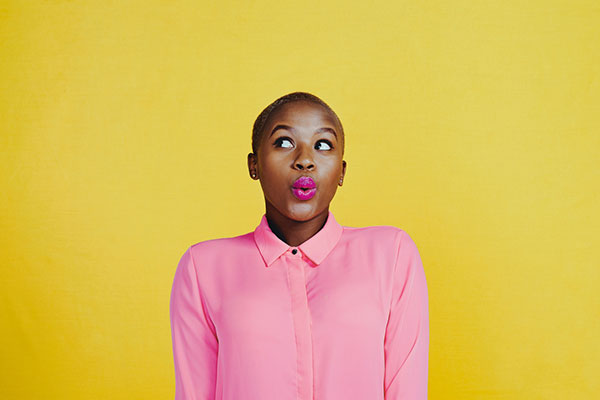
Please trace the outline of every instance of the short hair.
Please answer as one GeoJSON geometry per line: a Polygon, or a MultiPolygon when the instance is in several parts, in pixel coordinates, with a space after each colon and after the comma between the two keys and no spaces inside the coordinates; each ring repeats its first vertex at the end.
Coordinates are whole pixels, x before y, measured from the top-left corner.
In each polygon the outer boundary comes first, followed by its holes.
{"type": "Polygon", "coordinates": [[[344,152],[344,145],[345,141],[343,127],[340,119],[330,106],[317,96],[306,92],[293,92],[280,97],[267,106],[258,116],[253,124],[252,137],[252,150],[254,154],[257,154],[262,137],[266,122],[271,114],[280,107],[285,104],[297,101],[306,101],[318,104],[322,106],[333,114],[339,124],[341,131],[342,155],[344,152]]]}

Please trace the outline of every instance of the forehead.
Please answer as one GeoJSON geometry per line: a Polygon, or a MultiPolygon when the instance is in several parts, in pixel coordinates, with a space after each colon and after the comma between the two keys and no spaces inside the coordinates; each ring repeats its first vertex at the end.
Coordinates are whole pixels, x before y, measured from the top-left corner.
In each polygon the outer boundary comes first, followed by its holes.
{"type": "Polygon", "coordinates": [[[273,126],[280,123],[299,126],[303,125],[316,126],[318,127],[327,126],[333,127],[338,133],[340,129],[335,115],[322,105],[309,101],[299,100],[282,105],[272,112],[267,121],[266,127],[273,126]]]}

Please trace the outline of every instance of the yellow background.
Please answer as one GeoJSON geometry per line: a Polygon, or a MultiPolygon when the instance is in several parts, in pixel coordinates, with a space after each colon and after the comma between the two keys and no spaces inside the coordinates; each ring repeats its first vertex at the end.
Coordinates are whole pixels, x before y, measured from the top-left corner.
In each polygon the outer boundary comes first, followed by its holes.
{"type": "Polygon", "coordinates": [[[176,264],[188,245],[207,239],[253,231],[265,209],[259,183],[249,178],[246,161],[254,118],[269,102],[286,93],[302,89],[321,96],[339,115],[346,130],[347,175],[331,206],[339,222],[348,226],[391,224],[406,230],[418,245],[429,282],[431,331],[429,393],[431,399],[593,399],[600,394],[600,254],[599,169],[600,137],[600,10],[597,1],[398,1],[381,2],[273,1],[3,1],[0,6],[1,249],[1,321],[0,399],[169,399],[175,394],[168,309],[169,294],[176,264]]]}

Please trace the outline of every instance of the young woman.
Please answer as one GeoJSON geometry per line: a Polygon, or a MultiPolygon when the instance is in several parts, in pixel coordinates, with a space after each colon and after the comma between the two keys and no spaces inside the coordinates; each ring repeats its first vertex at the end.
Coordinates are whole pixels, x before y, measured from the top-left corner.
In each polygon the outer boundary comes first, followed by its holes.
{"type": "Polygon", "coordinates": [[[185,251],[176,269],[170,299],[170,312],[176,385],[175,400],[419,400],[427,398],[429,331],[427,283],[419,252],[411,237],[402,229],[388,225],[361,227],[341,226],[328,208],[338,187],[342,186],[346,168],[343,127],[335,112],[318,97],[304,92],[295,92],[277,99],[258,116],[252,133],[252,152],[248,156],[249,175],[259,181],[264,194],[265,212],[254,231],[235,237],[212,239],[194,244],[185,251]]]}

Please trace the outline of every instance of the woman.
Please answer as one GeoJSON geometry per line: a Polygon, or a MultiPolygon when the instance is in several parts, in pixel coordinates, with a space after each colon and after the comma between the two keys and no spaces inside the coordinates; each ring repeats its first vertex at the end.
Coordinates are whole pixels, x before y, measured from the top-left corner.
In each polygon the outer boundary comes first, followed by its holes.
{"type": "Polygon", "coordinates": [[[343,127],[335,112],[318,97],[301,91],[278,98],[258,116],[253,128],[252,151],[247,157],[251,179],[259,180],[264,194],[266,210],[254,231],[235,237],[208,240],[191,245],[181,257],[175,273],[170,300],[170,311],[176,384],[175,400],[330,400],[427,399],[429,328],[427,284],[419,253],[411,237],[402,229],[392,226],[347,227],[338,224],[329,208],[338,186],[342,186],[346,168],[343,127]]]}

